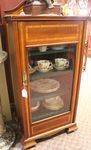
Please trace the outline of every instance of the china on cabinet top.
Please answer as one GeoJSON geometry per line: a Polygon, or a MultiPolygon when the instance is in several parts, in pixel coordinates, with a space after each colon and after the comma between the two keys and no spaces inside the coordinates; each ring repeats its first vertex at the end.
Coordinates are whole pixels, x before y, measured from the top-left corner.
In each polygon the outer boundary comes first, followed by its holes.
{"type": "Polygon", "coordinates": [[[80,20],[78,21],[83,20],[90,20],[91,18],[90,16],[62,16],[61,12],[59,15],[51,13],[47,14],[44,13],[44,14],[35,15],[29,14],[24,13],[23,8],[25,4],[26,0],[25,0],[22,2],[17,6],[11,10],[5,11],[6,15],[5,16],[5,20],[8,22],[13,21],[17,21],[15,20],[19,21],[23,21],[36,20],[34,21],[41,20],[64,20],[62,21],[70,20],[74,21],[75,20],[80,20]]]}

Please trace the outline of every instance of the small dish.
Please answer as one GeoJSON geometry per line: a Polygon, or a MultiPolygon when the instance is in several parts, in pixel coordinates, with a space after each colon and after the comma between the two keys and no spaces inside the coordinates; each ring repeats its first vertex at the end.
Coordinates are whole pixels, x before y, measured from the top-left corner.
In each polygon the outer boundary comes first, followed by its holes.
{"type": "Polygon", "coordinates": [[[38,71],[42,73],[46,73],[50,71],[52,69],[48,68],[49,69],[43,69],[37,68],[38,71]]]}
{"type": "Polygon", "coordinates": [[[68,66],[61,66],[59,67],[54,64],[54,66],[53,66],[56,70],[60,70],[61,71],[66,69],[70,67],[68,66]]]}
{"type": "Polygon", "coordinates": [[[33,67],[32,68],[29,64],[29,73],[32,74],[37,71],[38,66],[37,68],[37,66],[33,67]]]}
{"type": "Polygon", "coordinates": [[[7,53],[5,51],[1,51],[0,49],[0,64],[4,62],[7,58],[7,53]]]}
{"type": "Polygon", "coordinates": [[[32,105],[31,110],[33,112],[37,111],[40,106],[40,102],[38,101],[33,101],[31,105],[32,105]]]}

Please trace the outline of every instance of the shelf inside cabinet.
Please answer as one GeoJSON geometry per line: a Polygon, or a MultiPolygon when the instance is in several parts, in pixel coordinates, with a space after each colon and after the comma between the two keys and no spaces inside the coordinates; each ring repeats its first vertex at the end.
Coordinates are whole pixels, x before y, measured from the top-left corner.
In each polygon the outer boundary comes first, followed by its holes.
{"type": "Polygon", "coordinates": [[[56,74],[58,73],[53,74],[53,72],[49,77],[48,75],[45,77],[57,80],[59,82],[60,86],[57,91],[48,93],[41,93],[33,91],[31,87],[31,82],[34,82],[32,81],[30,82],[31,94],[33,99],[40,99],[40,100],[51,97],[52,96],[57,96],[59,94],[60,95],[64,95],[65,91],[69,91],[70,93],[72,86],[73,76],[73,72],[71,69],[70,71],[66,71],[61,73],[56,74]]]}
{"type": "Polygon", "coordinates": [[[62,70],[64,71],[59,71],[55,69],[49,71],[45,73],[39,72],[41,71],[36,71],[35,73],[31,74],[30,75],[30,80],[33,81],[39,79],[44,78],[48,77],[46,78],[54,77],[55,79],[55,76],[67,75],[65,74],[69,75],[67,74],[72,74],[73,71],[71,65],[69,69],[62,70]]]}
{"type": "Polygon", "coordinates": [[[63,107],[58,110],[50,110],[44,107],[43,105],[43,101],[42,101],[38,110],[32,113],[32,121],[35,122],[40,120],[41,121],[43,119],[47,119],[54,116],[61,114],[68,113],[66,112],[70,111],[70,102],[68,102],[67,97],[68,96],[66,92],[66,95],[64,95],[62,96],[63,100],[63,107]]]}
{"type": "Polygon", "coordinates": [[[48,55],[60,53],[70,52],[68,51],[73,52],[74,52],[75,48],[75,45],[73,45],[73,46],[68,48],[66,47],[62,49],[57,50],[51,49],[53,48],[48,48],[47,50],[42,52],[38,50],[38,48],[33,49],[29,49],[29,52],[32,52],[30,53],[29,54],[29,58],[31,55],[32,57],[35,56],[48,55]]]}

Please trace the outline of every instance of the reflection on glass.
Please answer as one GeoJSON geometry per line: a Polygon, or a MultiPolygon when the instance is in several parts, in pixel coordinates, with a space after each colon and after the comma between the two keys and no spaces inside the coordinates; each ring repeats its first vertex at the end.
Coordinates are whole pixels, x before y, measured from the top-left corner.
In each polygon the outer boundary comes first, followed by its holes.
{"type": "Polygon", "coordinates": [[[39,121],[44,119],[48,119],[49,117],[53,117],[61,114],[70,111],[70,107],[72,90],[72,86],[74,69],[75,58],[76,46],[75,44],[70,44],[66,45],[61,45],[34,47],[29,49],[28,52],[29,67],[30,79],[30,86],[31,92],[30,101],[32,117],[32,122],[39,121]]]}

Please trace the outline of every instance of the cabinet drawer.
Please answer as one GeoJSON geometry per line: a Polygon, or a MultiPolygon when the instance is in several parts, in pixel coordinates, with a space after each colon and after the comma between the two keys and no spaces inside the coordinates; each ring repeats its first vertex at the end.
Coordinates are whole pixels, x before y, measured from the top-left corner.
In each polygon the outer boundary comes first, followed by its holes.
{"type": "Polygon", "coordinates": [[[41,21],[37,22],[39,21],[36,22],[26,23],[24,28],[26,36],[25,35],[26,41],[26,45],[28,46],[44,44],[49,44],[49,45],[53,43],[61,43],[68,42],[66,43],[74,42],[78,42],[79,40],[79,36],[82,30],[82,22],[80,21],[76,22],[76,21],[71,22],[73,21],[66,22],[68,21],[60,21],[62,22],[58,21],[54,22],[55,21],[47,21],[43,22],[41,21]]]}
{"type": "Polygon", "coordinates": [[[62,116],[60,116],[58,117],[53,119],[53,118],[50,120],[39,123],[36,123],[36,125],[32,125],[32,135],[40,134],[41,133],[51,130],[55,128],[60,127],[69,123],[70,123],[70,114],[66,114],[62,116]]]}

